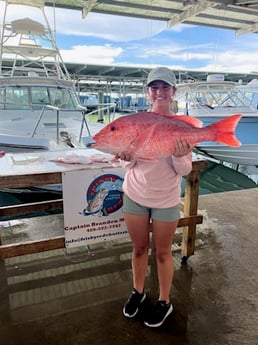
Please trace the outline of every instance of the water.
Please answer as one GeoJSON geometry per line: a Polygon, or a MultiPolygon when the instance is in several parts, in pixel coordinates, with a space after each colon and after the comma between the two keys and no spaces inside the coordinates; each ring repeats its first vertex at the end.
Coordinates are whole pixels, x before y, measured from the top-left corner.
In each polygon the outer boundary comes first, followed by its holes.
{"type": "MultiPolygon", "coordinates": [[[[200,187],[200,195],[215,193],[241,190],[250,188],[254,188],[258,187],[258,168],[253,166],[239,166],[237,170],[230,164],[226,165],[215,163],[217,162],[208,161],[208,168],[201,172],[200,187]]],[[[183,195],[184,193],[185,179],[183,179],[182,186],[183,195]]]]}
{"type": "Polygon", "coordinates": [[[242,173],[247,176],[252,180],[258,185],[258,167],[256,166],[239,166],[239,168],[238,170],[242,173]]]}
{"type": "Polygon", "coordinates": [[[211,162],[209,162],[206,170],[202,172],[201,177],[201,185],[208,185],[208,189],[214,193],[219,192],[239,190],[244,189],[253,188],[257,187],[257,182],[252,179],[250,172],[248,175],[239,169],[237,170],[229,166],[224,165],[211,162]]]}

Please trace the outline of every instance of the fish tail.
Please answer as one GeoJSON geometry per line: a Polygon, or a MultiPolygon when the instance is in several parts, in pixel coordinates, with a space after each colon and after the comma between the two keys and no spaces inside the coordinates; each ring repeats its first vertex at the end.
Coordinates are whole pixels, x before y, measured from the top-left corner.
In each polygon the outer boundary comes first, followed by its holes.
{"type": "Polygon", "coordinates": [[[214,123],[208,126],[214,133],[215,135],[214,141],[219,142],[217,143],[225,144],[229,146],[237,146],[235,147],[241,146],[241,142],[237,139],[235,135],[235,131],[236,127],[242,116],[241,114],[236,114],[229,117],[214,123]]]}

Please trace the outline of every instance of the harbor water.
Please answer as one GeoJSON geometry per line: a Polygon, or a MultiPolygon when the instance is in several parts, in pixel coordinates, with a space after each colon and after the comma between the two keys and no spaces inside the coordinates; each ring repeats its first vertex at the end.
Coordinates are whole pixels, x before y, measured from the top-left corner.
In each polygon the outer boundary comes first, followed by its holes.
{"type": "MultiPolygon", "coordinates": [[[[201,172],[200,187],[200,195],[224,192],[241,190],[258,187],[258,168],[254,166],[240,166],[236,167],[229,164],[225,165],[217,162],[208,161],[208,168],[201,172]]],[[[185,179],[183,179],[182,188],[182,192],[184,189],[185,179]]]]}

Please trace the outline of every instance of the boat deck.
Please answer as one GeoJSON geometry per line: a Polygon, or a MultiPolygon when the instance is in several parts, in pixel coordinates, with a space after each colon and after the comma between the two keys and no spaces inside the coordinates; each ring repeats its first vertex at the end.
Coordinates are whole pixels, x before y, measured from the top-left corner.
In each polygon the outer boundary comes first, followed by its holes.
{"type": "MultiPolygon", "coordinates": [[[[199,344],[226,345],[257,345],[258,301],[257,289],[258,279],[257,261],[258,225],[257,212],[258,188],[245,190],[205,195],[199,196],[199,210],[204,216],[203,224],[197,226],[197,234],[195,255],[190,257],[187,265],[181,265],[181,230],[178,229],[174,245],[174,253],[176,269],[171,298],[174,304],[175,312],[160,329],[149,329],[142,324],[143,309],[135,319],[129,320],[122,315],[122,306],[131,289],[130,255],[131,247],[129,242],[120,243],[119,249],[112,243],[103,248],[93,247],[69,250],[62,249],[1,260],[1,307],[0,337],[7,345],[26,344],[95,344],[160,344],[195,345],[199,344]],[[5,275],[9,278],[6,289],[3,279],[5,275]]],[[[25,229],[37,222],[37,230],[32,236],[40,238],[43,229],[49,228],[53,236],[58,235],[62,230],[62,216],[53,214],[46,225],[46,217],[38,218],[24,219],[12,224],[4,224],[11,229],[5,232],[5,238],[16,236],[17,242],[22,238],[28,240],[25,229]]],[[[156,295],[151,288],[156,278],[149,270],[146,287],[150,299],[154,299],[156,295]]],[[[144,306],[148,311],[148,301],[144,306]]]]}

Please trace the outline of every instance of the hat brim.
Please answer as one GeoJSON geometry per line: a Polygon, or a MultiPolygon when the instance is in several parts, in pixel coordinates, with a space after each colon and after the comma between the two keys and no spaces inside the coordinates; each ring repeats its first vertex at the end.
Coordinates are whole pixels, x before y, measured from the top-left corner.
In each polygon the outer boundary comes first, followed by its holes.
{"type": "Polygon", "coordinates": [[[174,83],[172,83],[164,78],[156,79],[157,78],[153,79],[149,81],[148,80],[147,86],[150,86],[150,84],[156,81],[160,81],[164,82],[173,87],[176,86],[174,83]]]}

